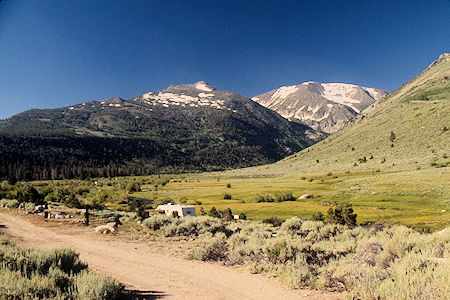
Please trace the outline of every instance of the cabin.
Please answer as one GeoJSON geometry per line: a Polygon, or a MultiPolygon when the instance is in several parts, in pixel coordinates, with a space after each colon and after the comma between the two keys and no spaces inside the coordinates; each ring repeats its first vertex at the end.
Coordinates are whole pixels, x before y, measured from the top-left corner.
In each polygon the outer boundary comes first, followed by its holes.
{"type": "Polygon", "coordinates": [[[179,217],[194,216],[196,216],[196,211],[194,206],[188,205],[180,205],[170,203],[163,205],[159,205],[156,209],[157,212],[162,213],[172,217],[175,211],[177,213],[179,217]]]}

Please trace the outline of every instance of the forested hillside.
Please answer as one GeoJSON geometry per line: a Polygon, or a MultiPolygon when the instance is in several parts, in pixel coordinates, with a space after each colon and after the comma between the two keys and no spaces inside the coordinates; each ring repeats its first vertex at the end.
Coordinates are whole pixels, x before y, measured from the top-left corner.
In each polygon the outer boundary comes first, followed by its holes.
{"type": "Polygon", "coordinates": [[[0,122],[0,178],[13,177],[27,180],[127,175],[141,175],[164,172],[208,171],[251,166],[273,162],[307,147],[325,136],[304,125],[290,122],[272,111],[242,96],[229,92],[217,91],[203,82],[190,85],[172,86],[159,93],[152,92],[127,100],[112,98],[102,101],[91,101],[68,107],[52,109],[36,109],[27,111],[0,122]]]}

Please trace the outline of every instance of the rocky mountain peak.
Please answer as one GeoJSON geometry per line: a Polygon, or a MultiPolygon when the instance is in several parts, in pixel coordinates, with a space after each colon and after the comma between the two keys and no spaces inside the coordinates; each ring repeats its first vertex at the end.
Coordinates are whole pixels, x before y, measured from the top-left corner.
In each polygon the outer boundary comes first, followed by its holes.
{"type": "Polygon", "coordinates": [[[450,61],[450,53],[444,53],[440,55],[439,58],[430,64],[425,71],[426,71],[436,65],[442,62],[445,62],[450,61]]]}
{"type": "Polygon", "coordinates": [[[251,99],[262,105],[277,112],[284,117],[291,120],[306,124],[316,129],[329,133],[334,133],[343,128],[348,121],[363,110],[385,96],[387,92],[378,89],[358,86],[353,84],[339,83],[324,83],[312,81],[308,81],[297,85],[288,86],[284,86],[266,93],[254,97],[251,99]]]}
{"type": "Polygon", "coordinates": [[[205,82],[204,81],[200,81],[192,84],[172,85],[170,86],[165,90],[162,92],[176,92],[180,93],[184,92],[191,93],[197,93],[202,92],[206,93],[215,91],[216,89],[205,82]]]}
{"type": "Polygon", "coordinates": [[[203,81],[200,81],[192,85],[198,90],[204,91],[206,92],[210,92],[216,89],[214,88],[203,81]]]}
{"type": "Polygon", "coordinates": [[[450,59],[450,53],[444,53],[440,55],[438,60],[442,60],[445,59],[446,61],[450,59]]]}

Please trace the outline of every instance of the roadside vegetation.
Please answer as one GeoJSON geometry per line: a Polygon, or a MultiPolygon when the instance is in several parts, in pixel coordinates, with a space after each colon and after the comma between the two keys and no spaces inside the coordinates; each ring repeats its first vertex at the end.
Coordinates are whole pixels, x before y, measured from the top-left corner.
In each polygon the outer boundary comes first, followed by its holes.
{"type": "Polygon", "coordinates": [[[5,237],[0,234],[0,293],[2,298],[9,299],[90,299],[94,300],[107,299],[117,299],[124,295],[124,287],[121,283],[102,275],[94,273],[89,270],[87,265],[80,261],[79,255],[71,249],[61,248],[46,250],[21,250],[17,248],[5,237]]]}
{"type": "MultiPolygon", "coordinates": [[[[450,248],[448,233],[437,233],[433,234],[421,233],[403,226],[385,227],[366,227],[341,225],[335,214],[337,207],[326,216],[327,223],[302,219],[295,217],[275,225],[251,221],[227,222],[221,219],[208,216],[179,218],[157,215],[145,219],[142,225],[149,230],[164,237],[197,238],[201,241],[200,246],[188,254],[191,259],[218,262],[228,266],[243,266],[253,273],[261,273],[277,277],[286,284],[294,288],[308,288],[341,292],[345,292],[349,299],[445,299],[450,293],[450,275],[449,268],[450,248]]],[[[353,214],[348,211],[347,216],[353,214]]]]}
{"type": "MultiPolygon", "coordinates": [[[[61,207],[91,207],[116,212],[124,223],[129,223],[141,233],[162,239],[177,240],[195,240],[200,246],[189,253],[191,259],[216,262],[226,265],[244,267],[251,272],[275,276],[292,288],[307,288],[343,292],[351,299],[442,299],[442,295],[448,295],[450,246],[448,232],[425,233],[448,227],[448,187],[441,184],[449,173],[444,168],[437,172],[427,172],[428,177],[419,177],[417,173],[329,173],[322,175],[258,178],[217,177],[197,175],[174,175],[128,178],[7,183],[0,184],[1,206],[15,208],[23,204],[27,210],[42,202],[61,207]],[[169,202],[195,205],[199,216],[182,218],[156,215],[146,218],[142,210],[169,202]],[[153,204],[145,205],[138,200],[141,196],[153,200],[153,204]],[[394,224],[415,225],[415,229],[394,224]],[[233,221],[237,214],[240,220],[233,221]]],[[[63,274],[68,278],[62,286],[57,284],[51,273],[57,266],[41,272],[27,262],[26,267],[2,268],[5,284],[24,279],[11,293],[23,293],[32,286],[32,280],[39,280],[43,290],[31,292],[54,297],[61,295],[68,298],[95,291],[84,287],[99,285],[99,290],[120,287],[108,279],[87,272],[84,266],[77,271],[73,269],[63,274]]],[[[30,261],[30,257],[39,257],[35,251],[23,252],[4,242],[2,247],[14,250],[18,262],[30,261]]],[[[70,250],[51,250],[65,253],[70,250]]]]}

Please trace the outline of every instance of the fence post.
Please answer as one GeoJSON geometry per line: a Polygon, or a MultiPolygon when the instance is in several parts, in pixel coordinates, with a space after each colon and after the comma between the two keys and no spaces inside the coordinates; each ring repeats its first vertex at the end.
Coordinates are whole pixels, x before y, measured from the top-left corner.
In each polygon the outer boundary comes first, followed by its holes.
{"type": "Polygon", "coordinates": [[[89,212],[87,207],[85,210],[85,225],[88,226],[89,226],[89,212]]]}
{"type": "Polygon", "coordinates": [[[48,213],[47,208],[48,210],[48,205],[47,202],[44,206],[44,220],[47,220],[48,218],[48,213]]]}

